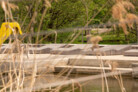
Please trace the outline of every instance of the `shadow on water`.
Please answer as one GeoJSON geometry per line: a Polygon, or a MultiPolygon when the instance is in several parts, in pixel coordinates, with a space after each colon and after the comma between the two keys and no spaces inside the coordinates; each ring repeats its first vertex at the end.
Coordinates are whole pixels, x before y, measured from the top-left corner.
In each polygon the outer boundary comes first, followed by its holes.
{"type": "MultiPolygon", "coordinates": [[[[93,80],[88,82],[87,84],[83,86],[83,92],[102,92],[102,84],[101,79],[96,79],[98,80],[93,80]]],[[[124,88],[125,86],[126,92],[138,92],[138,80],[135,80],[131,78],[123,78],[124,88]]],[[[121,90],[117,80],[113,78],[108,78],[109,92],[121,92],[121,90]]],[[[106,89],[105,87],[104,89],[106,89]]]]}
{"type": "MultiPolygon", "coordinates": [[[[92,80],[85,82],[80,83],[82,90],[82,92],[102,92],[102,80],[100,79],[95,79],[97,80],[92,80]]],[[[65,78],[64,76],[58,77],[54,74],[51,74],[49,75],[37,77],[37,79],[36,79],[34,87],[37,87],[39,84],[39,86],[49,83],[53,83],[59,81],[63,81],[63,78],[65,78]]],[[[123,83],[126,90],[126,92],[138,92],[138,80],[134,79],[130,77],[123,77],[123,83]]],[[[121,90],[117,80],[115,78],[111,77],[109,78],[107,78],[109,87],[109,92],[121,92],[121,90]]],[[[72,85],[68,85],[63,87],[62,88],[59,92],[80,92],[80,89],[74,89],[76,90],[72,91],[72,85]]],[[[85,77],[87,76],[85,75],[71,75],[66,79],[68,80],[76,78],[85,77]]],[[[25,87],[29,87],[30,83],[30,81],[29,80],[31,79],[25,81],[25,87]]],[[[105,84],[104,86],[105,92],[107,92],[106,89],[105,84]]],[[[42,91],[45,92],[52,92],[50,91],[42,91]]],[[[78,84],[75,84],[75,86],[78,86],[78,84]]],[[[40,91],[35,91],[38,92],[42,92],[40,91]]]]}
{"type": "MultiPolygon", "coordinates": [[[[82,86],[83,92],[102,92],[102,79],[97,79],[95,80],[91,80],[85,83],[80,83],[84,86],[82,86]]],[[[138,92],[138,79],[134,79],[131,77],[123,77],[123,83],[126,90],[126,92],[138,92]]],[[[107,78],[107,79],[109,87],[109,92],[121,92],[121,90],[118,82],[115,78],[111,77],[107,78]]],[[[106,86],[105,88],[104,86],[105,92],[108,92],[106,90],[106,86]]],[[[79,75],[76,77],[80,77],[80,76],[83,77],[81,75],[79,76],[79,75]]],[[[80,91],[76,91],[74,92],[78,92],[80,91]]]]}
{"type": "MultiPolygon", "coordinates": [[[[101,79],[97,79],[95,80],[91,80],[86,82],[80,83],[82,86],[82,92],[102,92],[102,81],[101,79]]],[[[123,77],[123,80],[124,86],[126,90],[126,92],[138,92],[138,80],[134,79],[130,77],[123,77]]],[[[115,78],[111,77],[110,78],[106,78],[108,79],[109,91],[110,92],[121,92],[121,90],[117,80],[115,78]]],[[[38,78],[38,81],[37,79],[36,85],[42,85],[46,83],[48,83],[52,81],[54,82],[57,81],[57,76],[55,75],[49,75],[51,76],[47,76],[38,78]]],[[[66,85],[68,86],[62,87],[64,88],[60,90],[60,92],[64,92],[72,89],[71,85],[66,85]]],[[[79,75],[75,76],[73,75],[69,75],[71,76],[67,79],[72,79],[87,76],[85,75],[79,75]]],[[[62,77],[58,78],[58,81],[62,80],[64,77],[63,75],[62,77]]],[[[81,92],[79,91],[81,90],[77,89],[73,92],[81,92]]],[[[105,88],[104,87],[105,91],[106,92],[106,87],[105,88]]]]}

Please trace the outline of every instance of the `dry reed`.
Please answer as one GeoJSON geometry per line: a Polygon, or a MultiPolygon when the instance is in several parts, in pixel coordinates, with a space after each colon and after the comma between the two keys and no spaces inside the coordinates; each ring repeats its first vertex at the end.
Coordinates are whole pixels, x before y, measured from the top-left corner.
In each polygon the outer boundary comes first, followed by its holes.
{"type": "Polygon", "coordinates": [[[116,2],[114,6],[112,8],[112,14],[113,18],[118,20],[120,23],[119,25],[123,30],[126,36],[127,35],[129,34],[127,27],[128,24],[129,28],[133,28],[133,24],[135,23],[135,18],[137,20],[138,19],[136,15],[134,14],[128,13],[131,11],[135,10],[135,8],[133,4],[129,1],[121,0],[116,0],[116,2]]]}
{"type": "MultiPolygon", "coordinates": [[[[12,62],[14,66],[13,66],[14,68],[12,69],[12,65],[10,65],[10,68],[8,72],[8,76],[5,77],[5,76],[1,74],[1,78],[3,86],[3,87],[0,91],[5,91],[5,92],[10,89],[11,92],[14,91],[12,90],[19,91],[24,90],[26,84],[25,81],[29,81],[30,83],[29,88],[29,92],[31,92],[35,90],[34,86],[36,81],[37,76],[38,76],[38,65],[35,58],[35,54],[32,55],[34,55],[34,59],[33,61],[34,63],[32,67],[31,67],[31,73],[28,73],[30,70],[27,70],[27,72],[23,66],[22,68],[23,63],[25,63],[24,59],[24,55],[23,54],[25,49],[23,48],[21,48],[21,43],[16,36],[17,35],[13,35],[15,36],[15,42],[13,43],[11,43],[13,47],[11,52],[13,52],[16,48],[17,52],[16,54],[12,53],[7,54],[11,56],[12,56],[12,62]],[[17,62],[17,60],[19,64],[19,68],[17,68],[15,63],[17,62]],[[4,79],[6,78],[10,79],[7,81],[4,79]],[[11,71],[13,70],[13,72],[11,71]],[[29,75],[30,74],[32,75],[29,75]]],[[[75,79],[78,81],[73,81],[71,82],[72,86],[72,91],[76,90],[75,89],[75,84],[76,82],[80,89],[80,92],[82,92],[82,88],[80,84],[77,82],[86,80],[93,78],[91,79],[101,78],[101,74],[99,78],[99,76],[94,77],[92,76],[88,78],[88,77],[80,79],[75,79]]],[[[90,40],[93,44],[93,45],[92,49],[97,48],[99,48],[99,42],[103,40],[102,39],[100,36],[94,36],[96,37],[91,37],[90,40]]],[[[40,30],[45,13],[46,15],[47,8],[50,8],[51,6],[51,2],[49,0],[45,0],[45,5],[46,7],[41,18],[39,26],[39,30],[37,31],[41,31],[40,30]]],[[[108,84],[105,71],[103,67],[104,67],[104,64],[102,59],[101,62],[101,67],[103,68],[102,72],[103,74],[102,79],[104,76],[105,83],[106,81],[107,92],[109,92],[108,84]]],[[[58,86],[57,89],[55,89],[49,88],[48,90],[57,92],[58,90],[59,92],[62,86],[62,85],[66,84],[66,79],[65,81],[57,83],[56,87],[57,86],[58,86]]],[[[5,13],[9,18],[9,10],[5,7],[7,7],[5,3],[6,2],[2,2],[2,6],[5,13]]],[[[66,73],[65,72],[69,70],[69,71],[66,76],[67,77],[69,76],[72,70],[73,69],[66,69],[68,70],[63,70],[63,72],[61,72],[60,71],[59,76],[61,76],[66,73]]],[[[35,11],[33,16],[30,22],[29,27],[30,29],[31,24],[34,22],[37,15],[36,11],[35,11]]],[[[76,31],[75,33],[74,31],[73,38],[70,43],[71,43],[80,35],[81,31],[79,31],[79,33],[75,35],[76,31]]],[[[17,9],[18,9],[18,7],[12,4],[8,4],[9,7],[14,10],[17,9]]],[[[94,17],[87,22],[86,26],[90,23],[93,18],[102,10],[104,6],[103,6],[94,17]]],[[[121,76],[119,82],[121,85],[121,87],[123,87],[122,82],[121,76]]],[[[55,34],[55,42],[56,44],[57,35],[56,31],[55,34]]],[[[45,70],[45,72],[42,72],[46,75],[48,74],[48,70],[45,70]]],[[[128,20],[132,20],[132,18],[130,18],[130,15],[127,15],[128,20]]],[[[117,67],[113,66],[114,65],[114,63],[112,66],[112,70],[113,70],[117,67]]],[[[42,40],[35,42],[37,43],[43,40],[44,38],[40,39],[42,40]]],[[[122,12],[126,13],[126,11],[124,9],[122,12]]],[[[118,2],[123,0],[116,0],[118,2]]],[[[47,90],[45,87],[44,90],[47,90]]],[[[39,76],[43,76],[41,75],[39,75],[39,76]]],[[[70,82],[71,81],[67,82],[70,83],[70,82]]],[[[127,8],[129,9],[128,6],[127,8]]],[[[48,35],[45,37],[46,38],[48,35]]],[[[62,52],[58,53],[59,54],[62,52]]],[[[33,53],[35,53],[34,51],[33,53]]],[[[83,58],[82,56],[81,58],[83,58]]],[[[4,71],[3,73],[5,73],[4,71]]],[[[27,89],[26,91],[28,91],[27,89]]],[[[115,10],[116,12],[116,9],[115,10]]],[[[132,24],[131,25],[132,27],[132,24]]],[[[41,89],[40,90],[41,92],[41,89]]]]}
{"type": "Polygon", "coordinates": [[[94,50],[94,48],[99,48],[99,45],[98,45],[101,40],[102,42],[102,37],[98,36],[91,37],[90,35],[86,35],[88,36],[86,37],[90,39],[88,40],[92,43],[93,47],[92,45],[92,50],[94,50]]]}

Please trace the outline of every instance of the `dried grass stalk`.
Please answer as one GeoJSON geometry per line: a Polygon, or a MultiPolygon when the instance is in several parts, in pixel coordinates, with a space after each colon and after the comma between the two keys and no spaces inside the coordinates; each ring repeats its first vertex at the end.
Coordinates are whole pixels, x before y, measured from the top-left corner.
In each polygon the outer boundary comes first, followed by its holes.
{"type": "Polygon", "coordinates": [[[27,6],[25,6],[26,10],[29,11],[29,7],[27,6]]]}
{"type": "Polygon", "coordinates": [[[112,62],[111,65],[111,69],[112,73],[114,71],[116,71],[117,66],[118,68],[118,63],[116,62],[112,62]]]}
{"type": "Polygon", "coordinates": [[[113,26],[114,31],[115,30],[117,29],[117,28],[115,24],[113,26]]]}
{"type": "Polygon", "coordinates": [[[51,7],[51,4],[49,0],[45,0],[45,6],[47,7],[51,7]]]}
{"type": "Polygon", "coordinates": [[[19,7],[16,5],[12,3],[7,3],[10,8],[15,11],[16,9],[19,10],[19,7]]]}
{"type": "Polygon", "coordinates": [[[15,4],[4,1],[1,1],[1,6],[5,13],[5,21],[7,19],[7,15],[13,22],[14,20],[12,14],[11,9],[15,11],[17,8],[19,11],[19,7],[16,5],[15,4]]]}
{"type": "Polygon", "coordinates": [[[7,9],[7,7],[5,1],[2,1],[1,4],[1,6],[4,11],[6,15],[9,15],[9,13],[7,9]]]}
{"type": "Polygon", "coordinates": [[[121,19],[120,22],[119,26],[122,27],[123,30],[126,36],[127,34],[128,36],[129,32],[127,30],[126,20],[125,19],[121,19]]]}

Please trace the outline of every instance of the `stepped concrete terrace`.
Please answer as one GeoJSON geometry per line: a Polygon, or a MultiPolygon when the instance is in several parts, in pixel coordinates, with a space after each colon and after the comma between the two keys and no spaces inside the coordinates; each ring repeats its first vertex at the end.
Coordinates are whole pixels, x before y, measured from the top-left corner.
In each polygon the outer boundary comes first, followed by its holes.
{"type": "MultiPolygon", "coordinates": [[[[91,50],[92,44],[68,44],[70,45],[64,44],[41,44],[37,45],[33,44],[25,45],[27,44],[23,44],[20,46],[24,47],[23,62],[24,62],[23,65],[27,69],[33,67],[34,61],[37,63],[38,68],[40,71],[47,70],[50,68],[53,67],[51,72],[59,72],[65,69],[73,69],[72,73],[87,73],[94,74],[95,72],[97,73],[99,72],[100,74],[102,68],[100,67],[101,61],[102,60],[103,61],[105,70],[110,71],[111,71],[111,68],[108,63],[110,63],[110,64],[114,62],[118,63],[118,67],[117,70],[123,71],[127,71],[130,73],[129,74],[133,74],[134,70],[133,67],[134,66],[136,67],[138,64],[138,55],[137,51],[138,49],[138,45],[100,45],[100,48],[93,51],[91,50]],[[101,56],[96,56],[97,53],[101,53],[101,56]]],[[[19,56],[18,55],[18,53],[7,54],[10,51],[11,47],[10,45],[4,44],[1,48],[0,52],[1,52],[0,56],[0,60],[2,67],[1,66],[1,71],[6,69],[2,68],[7,65],[8,67],[7,63],[11,62],[12,60],[13,55],[19,56]]],[[[17,59],[16,62],[18,66],[19,61],[17,59]]],[[[138,71],[136,70],[134,71],[136,72],[138,71]]]]}

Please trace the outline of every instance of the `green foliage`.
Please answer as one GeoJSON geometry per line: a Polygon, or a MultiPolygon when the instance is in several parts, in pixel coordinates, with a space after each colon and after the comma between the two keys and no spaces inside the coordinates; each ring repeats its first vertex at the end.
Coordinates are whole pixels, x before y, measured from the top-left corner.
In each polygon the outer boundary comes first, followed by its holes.
{"type": "MultiPolygon", "coordinates": [[[[51,5],[53,7],[48,8],[46,15],[44,17],[43,22],[41,28],[41,32],[44,31],[55,29],[59,29],[77,27],[81,27],[85,26],[88,21],[96,14],[95,18],[91,21],[89,25],[99,24],[103,23],[107,23],[110,19],[112,22],[111,15],[111,8],[113,4],[113,2],[106,0],[58,0],[58,2],[52,2],[51,5]],[[97,13],[108,1],[108,4],[97,14],[97,13]],[[87,11],[88,8],[88,13],[87,11]]],[[[13,11],[13,16],[17,22],[18,21],[21,24],[25,21],[23,26],[22,27],[23,32],[26,32],[26,30],[25,30],[29,24],[32,17],[35,11],[37,11],[37,16],[35,20],[35,23],[30,26],[33,27],[34,30],[32,31],[36,32],[38,31],[38,26],[40,22],[43,12],[45,8],[43,1],[44,0],[41,0],[41,1],[37,9],[37,0],[34,0],[24,1],[23,0],[19,2],[13,2],[19,6],[19,10],[15,11],[13,11]],[[28,6],[28,10],[27,8],[28,6]]],[[[122,32],[122,31],[117,30],[114,35],[111,33],[107,35],[106,34],[102,35],[103,39],[105,40],[100,43],[108,43],[113,42],[110,44],[118,43],[122,44],[127,42],[125,41],[125,37],[122,32]],[[120,34],[118,38],[118,33],[120,34]]],[[[66,32],[64,33],[58,33],[57,39],[57,43],[62,43],[67,42],[67,43],[72,40],[71,35],[73,35],[73,32],[66,32]]],[[[48,36],[48,38],[44,39],[42,43],[54,43],[55,39],[55,34],[51,34],[53,35],[48,36]]],[[[131,33],[128,36],[128,38],[132,38],[133,36],[133,39],[129,39],[129,43],[134,42],[136,41],[136,37],[135,34],[131,33]]],[[[5,20],[4,13],[1,7],[0,10],[0,14],[1,12],[0,21],[1,19],[0,23],[4,22],[5,20]]],[[[82,41],[82,35],[81,35],[73,42],[76,43],[81,43],[82,41]]],[[[84,43],[86,43],[86,37],[84,37],[84,43]]],[[[28,37],[27,39],[23,42],[27,42],[28,41],[28,37]]],[[[33,41],[35,41],[35,38],[37,37],[33,37],[33,41]]],[[[41,36],[41,38],[45,37],[45,35],[43,36],[41,36]]],[[[32,32],[30,30],[29,28],[29,32],[32,32]]],[[[136,10],[137,12],[137,8],[136,6],[136,10]]]]}

